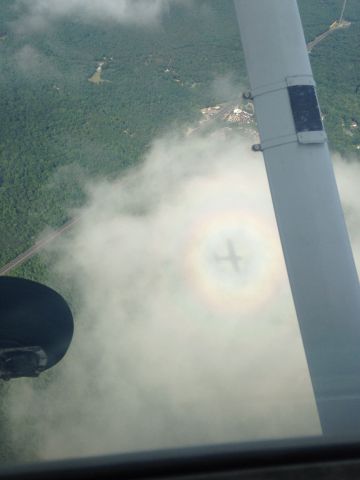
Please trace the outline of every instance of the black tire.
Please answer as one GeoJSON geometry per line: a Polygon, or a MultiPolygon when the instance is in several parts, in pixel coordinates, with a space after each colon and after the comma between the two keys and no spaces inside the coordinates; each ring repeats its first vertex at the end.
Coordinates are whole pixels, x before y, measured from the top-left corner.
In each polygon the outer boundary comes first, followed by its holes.
{"type": "Polygon", "coordinates": [[[72,314],[65,300],[56,292],[50,288],[39,283],[19,278],[9,277],[0,277],[0,346],[5,347],[12,344],[26,347],[31,346],[40,346],[48,356],[48,363],[46,368],[50,368],[61,360],[67,351],[72,339],[74,327],[72,314]]]}

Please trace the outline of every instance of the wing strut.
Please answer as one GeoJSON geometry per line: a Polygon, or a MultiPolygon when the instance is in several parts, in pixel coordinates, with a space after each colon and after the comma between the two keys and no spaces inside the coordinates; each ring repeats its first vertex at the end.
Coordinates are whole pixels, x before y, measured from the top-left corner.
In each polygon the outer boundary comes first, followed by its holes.
{"type": "Polygon", "coordinates": [[[315,86],[296,0],[234,0],[236,9],[261,141],[261,149],[264,159],[289,279],[324,435],[360,434],[360,293],[359,282],[342,210],[316,94],[315,86]]]}

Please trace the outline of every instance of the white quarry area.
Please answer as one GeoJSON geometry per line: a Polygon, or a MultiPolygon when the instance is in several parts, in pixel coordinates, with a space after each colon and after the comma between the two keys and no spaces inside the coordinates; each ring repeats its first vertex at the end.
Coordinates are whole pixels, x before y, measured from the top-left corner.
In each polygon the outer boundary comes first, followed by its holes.
{"type": "Polygon", "coordinates": [[[205,121],[215,119],[232,123],[239,123],[245,125],[252,125],[254,120],[254,114],[253,107],[251,103],[249,103],[245,106],[234,105],[229,103],[225,103],[227,104],[222,104],[203,108],[201,111],[205,121]]]}

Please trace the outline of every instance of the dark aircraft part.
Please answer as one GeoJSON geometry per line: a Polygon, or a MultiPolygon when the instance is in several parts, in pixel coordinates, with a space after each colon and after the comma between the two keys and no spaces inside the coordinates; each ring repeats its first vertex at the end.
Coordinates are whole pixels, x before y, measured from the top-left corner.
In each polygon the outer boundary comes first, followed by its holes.
{"type": "Polygon", "coordinates": [[[63,358],[71,342],[73,334],[73,319],[72,314],[65,300],[56,292],[47,286],[28,280],[10,277],[0,277],[0,378],[5,380],[18,377],[32,377],[37,376],[43,371],[53,366],[63,358]]]}
{"type": "Polygon", "coordinates": [[[10,348],[0,348],[0,378],[4,380],[9,380],[10,378],[27,377],[37,377],[41,372],[47,368],[48,358],[46,354],[41,347],[23,347],[10,348]]]}
{"type": "Polygon", "coordinates": [[[251,146],[252,150],[252,151],[257,152],[261,152],[262,150],[261,144],[255,144],[251,146]]]}
{"type": "Polygon", "coordinates": [[[319,131],[323,130],[322,120],[314,86],[310,85],[296,85],[294,86],[289,86],[288,89],[290,101],[296,132],[315,131],[319,131]]]}
{"type": "Polygon", "coordinates": [[[243,96],[243,99],[248,100],[253,100],[253,98],[251,92],[244,92],[242,96],[243,96]]]}

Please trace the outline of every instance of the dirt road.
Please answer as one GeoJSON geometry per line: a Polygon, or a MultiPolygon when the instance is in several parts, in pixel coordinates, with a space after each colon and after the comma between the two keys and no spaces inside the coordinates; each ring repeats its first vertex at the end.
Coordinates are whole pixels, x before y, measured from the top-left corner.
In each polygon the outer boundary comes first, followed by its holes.
{"type": "Polygon", "coordinates": [[[52,232],[47,236],[41,240],[34,244],[34,245],[1,268],[0,269],[0,275],[5,275],[11,272],[15,268],[19,266],[31,258],[35,255],[41,250],[45,248],[50,242],[64,233],[80,220],[80,217],[75,217],[77,218],[72,219],[66,223],[56,230],[52,232]]]}
{"type": "Polygon", "coordinates": [[[352,23],[345,21],[343,21],[334,26],[329,28],[329,29],[318,36],[312,41],[307,44],[307,49],[309,53],[313,50],[314,47],[322,41],[329,35],[336,30],[349,27],[352,23]]]}

